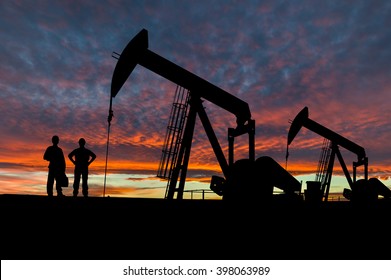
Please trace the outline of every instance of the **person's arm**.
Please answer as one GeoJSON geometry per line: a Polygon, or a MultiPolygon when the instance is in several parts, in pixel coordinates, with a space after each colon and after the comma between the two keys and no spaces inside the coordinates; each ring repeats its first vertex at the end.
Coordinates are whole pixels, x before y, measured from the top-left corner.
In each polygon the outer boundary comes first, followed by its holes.
{"type": "Polygon", "coordinates": [[[96,154],[91,151],[90,152],[90,159],[88,163],[88,167],[96,158],[96,154]]]}
{"type": "Polygon", "coordinates": [[[48,147],[45,151],[44,156],[43,154],[43,159],[47,161],[50,161],[49,153],[49,149],[48,147]]]}
{"type": "Polygon", "coordinates": [[[66,170],[66,163],[64,154],[62,150],[61,151],[62,157],[61,161],[63,173],[64,172],[65,174],[66,170]]]}
{"type": "Polygon", "coordinates": [[[74,159],[73,160],[74,152],[73,150],[72,152],[68,154],[68,157],[73,164],[76,165],[76,163],[74,159]]]}

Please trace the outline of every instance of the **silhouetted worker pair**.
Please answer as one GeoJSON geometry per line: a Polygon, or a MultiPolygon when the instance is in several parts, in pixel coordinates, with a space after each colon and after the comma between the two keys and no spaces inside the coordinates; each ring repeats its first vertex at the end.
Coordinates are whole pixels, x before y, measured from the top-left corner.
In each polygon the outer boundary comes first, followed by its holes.
{"type": "MultiPolygon", "coordinates": [[[[88,197],[88,166],[96,159],[96,155],[90,150],[85,148],[86,142],[84,138],[80,138],[78,142],[80,147],[75,149],[67,156],[75,166],[74,171],[73,196],[76,198],[79,192],[80,179],[82,178],[82,193],[84,197],[88,197]]],[[[48,167],[49,169],[47,181],[47,193],[51,198],[53,195],[53,190],[54,180],[56,180],[56,186],[57,196],[63,196],[62,189],[61,180],[65,174],[66,165],[65,158],[62,149],[58,146],[59,142],[59,137],[55,134],[52,138],[53,145],[48,147],[45,152],[43,158],[50,162],[48,167]]]]}

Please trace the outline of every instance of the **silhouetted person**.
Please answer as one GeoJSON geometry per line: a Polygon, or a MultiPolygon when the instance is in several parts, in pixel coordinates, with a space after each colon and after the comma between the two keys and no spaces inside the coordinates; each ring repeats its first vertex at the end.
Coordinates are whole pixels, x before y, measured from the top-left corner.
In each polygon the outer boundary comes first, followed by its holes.
{"type": "Polygon", "coordinates": [[[71,161],[75,166],[74,172],[73,195],[75,197],[78,195],[80,182],[80,177],[82,177],[82,192],[84,197],[88,197],[88,168],[91,163],[95,160],[96,156],[93,152],[85,148],[86,142],[84,138],[80,138],[78,142],[80,147],[72,151],[68,156],[71,161]]]}
{"type": "Polygon", "coordinates": [[[48,196],[53,197],[53,190],[54,180],[56,180],[56,184],[57,196],[63,196],[61,182],[61,177],[65,174],[66,164],[64,155],[62,149],[58,146],[59,142],[59,138],[56,134],[52,138],[53,145],[48,147],[47,148],[44,154],[43,159],[49,161],[48,169],[47,186],[47,192],[48,196]]]}

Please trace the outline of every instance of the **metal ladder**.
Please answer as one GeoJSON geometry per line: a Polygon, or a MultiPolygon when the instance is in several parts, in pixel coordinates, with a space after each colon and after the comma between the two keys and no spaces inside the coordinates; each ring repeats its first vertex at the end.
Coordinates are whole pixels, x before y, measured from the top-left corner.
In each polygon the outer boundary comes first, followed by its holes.
{"type": "Polygon", "coordinates": [[[315,179],[317,181],[323,183],[326,176],[327,168],[328,166],[331,153],[331,144],[329,140],[325,138],[323,142],[323,147],[322,145],[321,151],[320,158],[318,163],[317,172],[315,179]]]}
{"type": "Polygon", "coordinates": [[[178,85],[176,89],[173,101],[166,133],[165,139],[162,150],[162,154],[157,173],[157,177],[168,180],[165,194],[165,198],[167,198],[168,191],[172,174],[173,169],[176,163],[179,149],[182,140],[184,128],[188,114],[189,104],[189,96],[190,98],[189,90],[183,88],[178,85]]]}
{"type": "Polygon", "coordinates": [[[332,149],[332,142],[329,140],[325,138],[323,142],[323,147],[322,145],[320,157],[318,164],[317,171],[315,178],[315,181],[321,182],[321,186],[323,194],[324,196],[324,190],[330,186],[326,186],[329,184],[330,174],[328,174],[328,171],[329,165],[332,149]]]}

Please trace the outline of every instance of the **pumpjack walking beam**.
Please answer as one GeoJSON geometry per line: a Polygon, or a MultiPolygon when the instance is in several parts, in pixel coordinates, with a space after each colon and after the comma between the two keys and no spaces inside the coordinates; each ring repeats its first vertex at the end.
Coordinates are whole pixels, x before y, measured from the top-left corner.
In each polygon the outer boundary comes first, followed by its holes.
{"type": "Polygon", "coordinates": [[[147,30],[143,29],[130,41],[121,54],[113,73],[111,88],[111,96],[115,97],[131,73],[138,64],[175,83],[189,90],[192,94],[196,94],[200,97],[204,98],[209,101],[230,112],[236,116],[238,127],[242,126],[251,119],[251,115],[249,107],[247,103],[194,74],[162,57],[148,49],[148,34],[147,30]]]}

